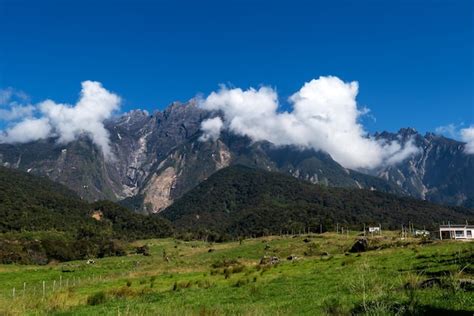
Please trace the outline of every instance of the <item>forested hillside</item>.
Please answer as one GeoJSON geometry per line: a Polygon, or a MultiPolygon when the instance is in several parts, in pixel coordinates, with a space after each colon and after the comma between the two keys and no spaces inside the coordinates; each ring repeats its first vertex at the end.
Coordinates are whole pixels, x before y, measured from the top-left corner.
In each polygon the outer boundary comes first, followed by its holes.
{"type": "Polygon", "coordinates": [[[441,206],[411,198],[405,198],[381,192],[359,189],[335,188],[312,184],[282,174],[239,166],[234,166],[219,171],[162,212],[162,216],[172,221],[178,229],[208,234],[239,236],[259,235],[263,234],[309,230],[318,231],[321,227],[325,230],[343,226],[352,229],[361,229],[364,224],[381,224],[383,228],[399,228],[401,224],[413,223],[419,227],[434,228],[443,221],[459,222],[463,223],[467,220],[474,220],[474,211],[471,209],[441,206]]]}
{"type": "Polygon", "coordinates": [[[112,202],[101,201],[90,204],[82,200],[74,193],[62,185],[55,183],[50,180],[19,171],[0,167],[0,262],[45,263],[51,260],[57,260],[61,261],[92,257],[124,254],[123,242],[140,238],[148,238],[169,236],[172,232],[171,225],[164,219],[154,216],[146,216],[134,213],[112,202]],[[96,218],[91,217],[96,213],[96,218]]]}

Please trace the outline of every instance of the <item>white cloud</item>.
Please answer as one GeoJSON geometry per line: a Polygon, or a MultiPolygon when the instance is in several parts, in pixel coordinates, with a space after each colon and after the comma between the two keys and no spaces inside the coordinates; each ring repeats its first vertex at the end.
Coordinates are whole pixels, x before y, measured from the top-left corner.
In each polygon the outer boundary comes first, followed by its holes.
{"type": "Polygon", "coordinates": [[[51,134],[52,129],[47,118],[35,119],[27,118],[12,127],[8,129],[4,135],[0,135],[0,142],[15,143],[24,143],[46,138],[51,134]]]}
{"type": "Polygon", "coordinates": [[[460,128],[463,124],[464,123],[459,124],[455,124],[451,123],[451,124],[440,126],[435,129],[435,133],[441,135],[451,138],[455,139],[459,139],[460,135],[460,128]]]}
{"type": "Polygon", "coordinates": [[[201,141],[216,140],[219,138],[221,131],[223,127],[223,123],[220,117],[216,117],[214,118],[208,119],[202,122],[201,127],[201,131],[202,129],[203,133],[199,139],[201,141]]]}
{"type": "MultiPolygon", "coordinates": [[[[358,90],[358,82],[346,83],[336,77],[321,77],[307,83],[297,92],[288,99],[294,106],[291,112],[279,112],[278,95],[272,88],[264,87],[257,90],[251,88],[245,91],[239,88],[229,89],[222,86],[218,92],[214,92],[201,102],[201,107],[210,111],[222,113],[224,127],[235,134],[248,136],[254,141],[266,140],[278,145],[292,145],[326,151],[338,162],[348,168],[365,168],[369,169],[398,162],[417,152],[417,148],[410,142],[403,146],[397,142],[388,143],[367,137],[367,133],[358,121],[361,115],[367,113],[368,109],[359,110],[356,101],[358,90]]],[[[208,124],[204,120],[203,125],[208,124]]]]}
{"type": "Polygon", "coordinates": [[[102,151],[106,158],[112,158],[109,141],[109,135],[103,124],[104,120],[110,118],[115,111],[118,110],[121,102],[120,97],[108,91],[102,87],[101,83],[92,81],[83,81],[80,98],[75,105],[63,104],[58,104],[51,100],[47,100],[39,103],[36,107],[40,114],[39,118],[35,119],[27,118],[6,130],[0,138],[0,142],[21,143],[51,137],[58,137],[58,142],[63,143],[67,143],[72,141],[82,134],[88,135],[92,140],[102,151]]]}
{"type": "Polygon", "coordinates": [[[8,87],[10,88],[0,89],[0,121],[13,121],[27,117],[31,117],[36,108],[32,105],[27,103],[29,98],[24,92],[8,87]]]}
{"type": "Polygon", "coordinates": [[[27,117],[31,117],[33,114],[36,108],[32,105],[28,105],[10,104],[7,109],[0,108],[0,120],[5,121],[13,121],[27,117]]]}
{"type": "Polygon", "coordinates": [[[465,148],[465,152],[469,154],[474,154],[474,125],[472,126],[468,127],[470,128],[461,129],[460,134],[461,132],[461,139],[465,142],[466,142],[465,148]]]}
{"type": "Polygon", "coordinates": [[[0,105],[4,105],[9,103],[13,95],[13,89],[11,88],[8,88],[4,89],[0,89],[0,105]]]}

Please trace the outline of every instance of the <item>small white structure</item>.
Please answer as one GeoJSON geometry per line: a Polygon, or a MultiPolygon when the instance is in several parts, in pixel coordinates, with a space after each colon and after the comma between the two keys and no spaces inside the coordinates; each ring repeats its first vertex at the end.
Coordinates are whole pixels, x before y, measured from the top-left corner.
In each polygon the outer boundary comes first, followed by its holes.
{"type": "Polygon", "coordinates": [[[474,240],[474,225],[470,225],[466,224],[464,225],[440,225],[439,231],[441,240],[445,239],[466,240],[474,240]]]}
{"type": "Polygon", "coordinates": [[[381,229],[380,226],[376,226],[374,227],[369,227],[368,229],[369,233],[380,233],[381,229]]]}
{"type": "Polygon", "coordinates": [[[414,236],[423,237],[428,237],[430,236],[430,232],[426,230],[421,230],[417,229],[414,234],[416,235],[414,236]]]}

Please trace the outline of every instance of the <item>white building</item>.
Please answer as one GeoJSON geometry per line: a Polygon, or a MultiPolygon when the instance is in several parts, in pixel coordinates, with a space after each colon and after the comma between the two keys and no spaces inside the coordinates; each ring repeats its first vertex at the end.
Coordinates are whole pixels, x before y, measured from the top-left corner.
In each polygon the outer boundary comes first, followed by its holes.
{"type": "Polygon", "coordinates": [[[474,225],[470,225],[466,224],[467,225],[440,225],[439,231],[440,233],[440,239],[447,239],[474,240],[474,225]]]}
{"type": "Polygon", "coordinates": [[[375,226],[373,227],[369,227],[368,229],[369,233],[380,233],[381,229],[379,226],[375,226]]]}

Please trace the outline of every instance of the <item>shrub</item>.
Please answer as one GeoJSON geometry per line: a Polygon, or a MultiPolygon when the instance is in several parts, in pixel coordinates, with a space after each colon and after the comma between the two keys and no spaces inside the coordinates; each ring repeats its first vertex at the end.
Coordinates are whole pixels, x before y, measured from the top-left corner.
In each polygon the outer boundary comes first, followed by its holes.
{"type": "Polygon", "coordinates": [[[239,264],[238,260],[234,259],[223,259],[215,262],[210,266],[213,268],[217,268],[228,267],[230,266],[239,264]]]}
{"type": "Polygon", "coordinates": [[[111,295],[116,298],[124,298],[133,297],[137,295],[137,293],[130,288],[128,287],[120,287],[122,288],[114,289],[113,289],[109,291],[110,295],[111,295]]]}
{"type": "Polygon", "coordinates": [[[135,249],[136,254],[141,254],[145,256],[150,256],[150,251],[148,245],[144,245],[142,246],[136,247],[136,251],[135,249]]]}
{"type": "Polygon", "coordinates": [[[244,271],[245,270],[245,266],[240,264],[237,265],[232,267],[231,268],[231,273],[240,273],[244,271]]]}
{"type": "Polygon", "coordinates": [[[190,281],[184,281],[180,282],[174,282],[172,290],[175,291],[176,291],[180,289],[189,288],[192,286],[192,282],[190,281]]]}
{"type": "Polygon", "coordinates": [[[211,282],[210,284],[209,280],[200,280],[197,282],[197,286],[200,288],[202,288],[207,289],[211,287],[211,282]]]}
{"type": "Polygon", "coordinates": [[[92,305],[92,306],[101,304],[106,302],[107,301],[107,297],[105,293],[102,291],[95,293],[88,297],[87,302],[88,305],[92,305]]]}
{"type": "Polygon", "coordinates": [[[347,313],[342,306],[340,302],[337,298],[333,297],[332,297],[325,299],[323,303],[323,309],[327,315],[346,315],[347,313]]]}
{"type": "Polygon", "coordinates": [[[248,284],[249,282],[249,280],[245,278],[246,279],[240,279],[233,285],[236,287],[240,287],[248,284]]]}

